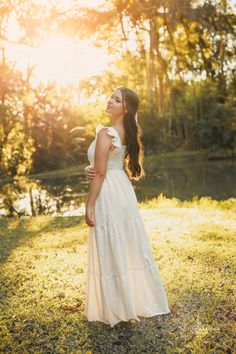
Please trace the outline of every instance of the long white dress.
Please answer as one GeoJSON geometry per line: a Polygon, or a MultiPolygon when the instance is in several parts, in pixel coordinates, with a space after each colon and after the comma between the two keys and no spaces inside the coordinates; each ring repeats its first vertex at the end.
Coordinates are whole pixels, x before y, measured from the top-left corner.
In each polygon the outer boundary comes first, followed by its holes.
{"type": "MultiPolygon", "coordinates": [[[[138,206],[135,192],[130,180],[124,170],[125,152],[126,146],[122,145],[117,129],[99,124],[96,128],[96,132],[105,127],[112,140],[115,150],[109,152],[106,175],[95,203],[95,227],[89,227],[88,252],[88,262],[85,303],[85,315],[88,321],[100,321],[108,324],[112,327],[119,322],[133,319],[140,322],[139,316],[150,317],[156,315],[166,314],[170,312],[164,287],[156,264],[151,251],[147,234],[138,206]]],[[[94,156],[96,141],[96,137],[90,145],[87,151],[88,161],[94,166],[94,156]]]]}

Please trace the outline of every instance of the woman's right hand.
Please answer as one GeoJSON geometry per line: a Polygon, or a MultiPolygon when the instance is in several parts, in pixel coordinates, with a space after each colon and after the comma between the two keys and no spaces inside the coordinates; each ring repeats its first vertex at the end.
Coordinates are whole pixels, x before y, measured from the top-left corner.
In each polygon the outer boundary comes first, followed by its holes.
{"type": "Polygon", "coordinates": [[[95,171],[93,167],[94,166],[88,165],[90,166],[85,167],[85,170],[84,168],[85,175],[88,181],[91,181],[95,176],[95,171]]]}

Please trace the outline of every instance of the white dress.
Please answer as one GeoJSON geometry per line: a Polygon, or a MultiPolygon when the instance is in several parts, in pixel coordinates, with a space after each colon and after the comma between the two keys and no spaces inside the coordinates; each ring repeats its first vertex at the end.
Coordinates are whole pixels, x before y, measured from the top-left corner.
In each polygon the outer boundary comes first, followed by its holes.
{"type": "MultiPolygon", "coordinates": [[[[156,315],[166,314],[170,312],[164,287],[159,274],[158,267],[152,255],[146,230],[138,207],[136,195],[132,184],[124,170],[124,163],[126,146],[122,145],[118,133],[115,128],[99,124],[96,128],[96,132],[105,127],[112,140],[115,150],[109,152],[106,175],[95,203],[95,227],[89,227],[88,252],[88,262],[85,303],[85,315],[88,321],[99,321],[109,324],[112,328],[117,322],[133,319],[140,322],[139,316],[150,317],[156,315]]],[[[87,152],[89,162],[93,166],[96,141],[96,137],[90,145],[87,152]]]]}

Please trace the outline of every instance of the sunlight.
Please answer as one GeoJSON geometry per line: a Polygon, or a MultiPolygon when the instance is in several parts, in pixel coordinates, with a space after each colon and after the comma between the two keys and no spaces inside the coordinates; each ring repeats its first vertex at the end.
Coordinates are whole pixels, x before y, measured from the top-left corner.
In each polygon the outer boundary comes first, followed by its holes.
{"type": "Polygon", "coordinates": [[[55,80],[61,83],[68,81],[74,76],[74,72],[73,72],[76,67],[75,63],[74,46],[73,41],[66,38],[56,37],[50,39],[42,45],[43,46],[36,51],[35,61],[36,67],[35,74],[37,79],[43,82],[51,80],[55,80]]]}
{"type": "MultiPolygon", "coordinates": [[[[0,49],[4,51],[4,55],[7,61],[13,62],[16,68],[23,72],[24,77],[26,76],[29,68],[33,68],[31,80],[31,85],[36,86],[40,83],[46,83],[49,81],[55,81],[60,84],[78,84],[81,79],[94,75],[98,75],[101,71],[106,70],[108,64],[113,57],[105,53],[104,49],[93,45],[91,40],[86,40],[74,39],[61,34],[51,36],[39,47],[21,44],[20,40],[23,35],[22,30],[18,22],[14,9],[8,19],[8,23],[6,27],[5,38],[0,40],[0,49]]],[[[60,10],[65,9],[75,6],[96,8],[103,4],[105,0],[82,0],[78,1],[72,0],[55,0],[55,4],[60,10]]],[[[39,4],[47,6],[52,6],[53,1],[49,3],[45,0],[36,0],[39,4]]]]}
{"type": "Polygon", "coordinates": [[[59,9],[62,10],[66,10],[72,8],[74,7],[72,6],[87,7],[93,7],[95,8],[99,6],[104,4],[104,0],[49,0],[51,1],[45,0],[34,0],[35,2],[41,5],[50,7],[55,6],[59,9]]]}
{"type": "MultiPolygon", "coordinates": [[[[36,86],[40,83],[45,84],[50,81],[55,81],[61,85],[78,84],[81,80],[95,75],[99,75],[103,70],[109,70],[109,63],[114,60],[114,56],[105,52],[105,48],[95,46],[90,39],[71,38],[63,34],[53,35],[48,38],[40,47],[36,47],[19,43],[24,34],[18,22],[14,9],[10,14],[5,34],[5,39],[0,40],[0,49],[4,50],[4,55],[7,61],[13,62],[16,68],[23,72],[23,76],[26,78],[28,72],[33,68],[30,80],[31,86],[36,86]]],[[[67,1],[63,0],[55,0],[55,4],[57,8],[65,10],[74,6],[85,7],[91,7],[96,8],[100,6],[105,6],[104,0],[82,0],[78,1],[72,0],[67,1]]],[[[137,44],[133,35],[126,44],[129,50],[135,51],[137,44]]],[[[44,6],[52,6],[54,0],[50,4],[45,0],[37,0],[35,1],[44,6]]]]}
{"type": "Polygon", "coordinates": [[[111,57],[104,52],[102,48],[96,48],[87,40],[75,40],[65,37],[54,37],[48,40],[42,47],[38,49],[38,57],[34,59],[37,60],[37,67],[35,71],[35,75],[36,81],[41,81],[45,82],[50,80],[54,80],[62,84],[73,83],[78,83],[83,78],[94,75],[99,74],[101,71],[106,69],[111,57]]]}
{"type": "Polygon", "coordinates": [[[64,36],[57,36],[49,38],[40,48],[31,47],[10,42],[5,44],[5,54],[8,59],[14,62],[16,67],[26,75],[28,67],[34,67],[33,76],[31,82],[35,87],[39,82],[46,83],[49,81],[55,81],[61,84],[77,84],[82,79],[86,77],[99,74],[102,70],[106,70],[112,57],[105,53],[105,51],[101,48],[97,48],[88,40],[77,40],[64,36]]]}

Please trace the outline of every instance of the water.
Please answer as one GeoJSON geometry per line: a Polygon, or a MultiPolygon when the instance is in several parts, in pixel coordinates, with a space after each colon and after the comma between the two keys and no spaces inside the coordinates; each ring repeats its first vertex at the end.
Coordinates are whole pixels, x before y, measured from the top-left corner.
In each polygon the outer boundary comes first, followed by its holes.
{"type": "Polygon", "coordinates": [[[170,198],[173,197],[183,200],[190,199],[195,196],[201,197],[204,196],[209,196],[217,200],[227,199],[231,197],[236,197],[236,160],[212,161],[202,160],[204,161],[194,160],[190,162],[182,161],[177,161],[168,166],[163,166],[156,167],[156,173],[148,176],[139,187],[137,183],[136,191],[141,201],[146,198],[150,198],[161,193],[170,198]]]}
{"type": "MultiPolygon", "coordinates": [[[[190,199],[195,196],[209,196],[214,199],[221,200],[236,196],[236,160],[229,160],[213,161],[194,159],[191,161],[182,159],[166,160],[150,167],[150,172],[146,171],[146,178],[138,182],[132,182],[139,201],[156,197],[161,193],[170,198],[173,197],[183,200],[190,199]]],[[[57,177],[45,179],[31,179],[27,182],[33,184],[30,199],[30,193],[22,191],[14,203],[14,208],[19,212],[26,215],[32,215],[32,205],[36,215],[40,213],[42,214],[61,215],[83,215],[88,189],[88,184],[83,173],[78,174],[70,177],[57,177]]],[[[0,214],[5,215],[8,213],[3,204],[3,199],[0,197],[0,214]]]]}

